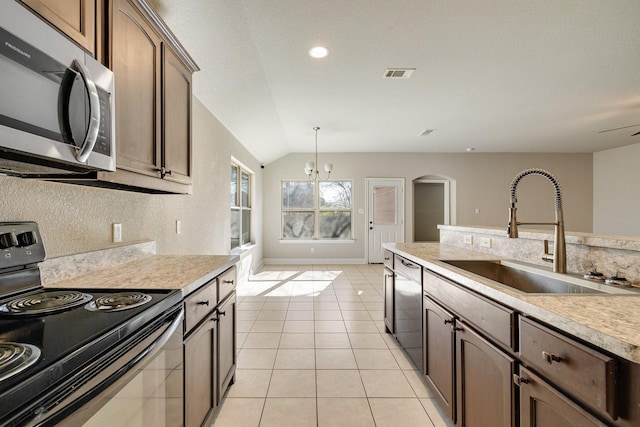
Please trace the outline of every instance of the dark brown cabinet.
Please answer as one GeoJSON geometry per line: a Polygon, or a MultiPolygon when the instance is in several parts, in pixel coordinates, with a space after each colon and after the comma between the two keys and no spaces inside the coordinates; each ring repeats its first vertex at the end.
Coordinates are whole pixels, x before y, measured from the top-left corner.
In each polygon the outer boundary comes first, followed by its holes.
{"type": "Polygon", "coordinates": [[[475,426],[516,426],[517,422],[514,411],[515,394],[514,385],[512,381],[516,366],[516,360],[500,350],[473,330],[469,325],[456,320],[456,386],[457,425],[466,427],[475,426]]]}
{"type": "Polygon", "coordinates": [[[184,377],[185,390],[184,397],[185,427],[200,427],[204,421],[212,418],[217,405],[217,395],[216,354],[218,350],[217,339],[217,323],[215,315],[210,315],[184,340],[184,377]]]}
{"type": "Polygon", "coordinates": [[[521,366],[520,375],[516,378],[520,385],[520,427],[602,427],[606,425],[592,416],[542,379],[525,368],[521,366]]]}
{"type": "Polygon", "coordinates": [[[430,386],[443,409],[454,422],[456,418],[454,392],[455,345],[454,316],[432,300],[425,296],[423,300],[424,311],[423,315],[424,351],[424,376],[426,383],[430,386]]]}
{"type": "Polygon", "coordinates": [[[236,295],[234,291],[217,309],[218,327],[218,351],[217,364],[218,368],[217,395],[218,402],[221,400],[228,386],[235,382],[236,352],[235,326],[236,322],[236,295]]]}
{"type": "Polygon", "coordinates": [[[117,171],[110,173],[98,173],[98,180],[142,191],[191,194],[192,190],[191,116],[192,96],[192,73],[198,70],[197,66],[177,42],[170,31],[145,0],[113,0],[110,4],[109,16],[110,30],[109,49],[110,55],[109,64],[115,75],[117,171]]]}
{"type": "Polygon", "coordinates": [[[184,302],[185,312],[184,329],[185,333],[184,346],[184,406],[186,427],[197,427],[209,424],[213,418],[223,396],[229,386],[235,382],[236,356],[236,269],[232,267],[185,298],[184,302]]]}
{"type": "MultiPolygon", "coordinates": [[[[100,22],[101,11],[99,7],[96,7],[96,0],[19,0],[62,32],[95,57],[96,55],[96,22],[100,22]]],[[[97,3],[101,5],[101,0],[97,3]]]]}

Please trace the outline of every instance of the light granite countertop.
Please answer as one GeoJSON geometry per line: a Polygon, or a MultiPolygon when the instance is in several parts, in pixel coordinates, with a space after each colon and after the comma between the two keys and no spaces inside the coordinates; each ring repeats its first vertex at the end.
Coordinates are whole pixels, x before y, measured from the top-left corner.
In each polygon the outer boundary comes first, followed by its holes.
{"type": "Polygon", "coordinates": [[[239,256],[179,255],[149,255],[135,260],[96,270],[88,273],[57,281],[46,283],[45,288],[78,288],[95,289],[99,288],[122,289],[176,289],[181,290],[183,296],[188,295],[238,262],[239,256]]]}
{"type": "Polygon", "coordinates": [[[537,319],[630,361],[640,364],[640,294],[625,295],[601,294],[560,295],[526,294],[498,285],[494,282],[453,267],[440,261],[460,259],[500,259],[496,256],[436,243],[406,243],[402,244],[385,244],[384,248],[396,253],[460,284],[527,315],[537,319]]]}

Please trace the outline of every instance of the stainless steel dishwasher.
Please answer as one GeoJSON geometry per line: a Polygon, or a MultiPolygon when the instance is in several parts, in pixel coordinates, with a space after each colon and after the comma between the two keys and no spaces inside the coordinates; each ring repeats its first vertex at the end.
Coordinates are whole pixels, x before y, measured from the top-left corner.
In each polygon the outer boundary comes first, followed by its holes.
{"type": "Polygon", "coordinates": [[[423,337],[422,330],[422,270],[421,266],[395,254],[394,268],[395,272],[394,302],[395,308],[395,335],[398,341],[411,358],[418,369],[423,370],[422,341],[423,337]]]}

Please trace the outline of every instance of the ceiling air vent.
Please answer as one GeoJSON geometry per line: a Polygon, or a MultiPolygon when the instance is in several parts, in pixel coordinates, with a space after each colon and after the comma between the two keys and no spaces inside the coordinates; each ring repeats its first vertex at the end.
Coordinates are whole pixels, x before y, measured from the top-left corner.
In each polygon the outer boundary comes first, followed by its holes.
{"type": "Polygon", "coordinates": [[[388,68],[384,74],[382,78],[389,79],[406,79],[410,78],[413,73],[416,69],[414,68],[388,68]]]}

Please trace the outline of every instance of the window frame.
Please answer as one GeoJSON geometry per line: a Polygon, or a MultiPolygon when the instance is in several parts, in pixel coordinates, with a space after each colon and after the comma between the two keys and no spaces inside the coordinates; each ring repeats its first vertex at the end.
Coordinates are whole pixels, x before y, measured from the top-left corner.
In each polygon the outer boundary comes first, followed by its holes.
{"type": "MultiPolygon", "coordinates": [[[[238,217],[239,236],[237,245],[233,247],[233,235],[230,236],[230,251],[237,250],[254,244],[253,239],[252,227],[253,217],[253,201],[254,193],[255,173],[240,162],[232,158],[230,166],[230,186],[233,181],[233,176],[231,169],[236,168],[236,179],[235,204],[230,204],[230,216],[236,210],[238,217]],[[248,177],[248,183],[247,206],[243,206],[243,191],[242,189],[243,173],[248,177]],[[248,224],[245,225],[243,220],[245,211],[249,214],[248,224]],[[247,239],[245,242],[243,236],[248,229],[247,239]]],[[[229,196],[235,196],[232,192],[229,196]]]]}
{"type": "Polygon", "coordinates": [[[353,196],[354,186],[352,180],[344,179],[334,179],[323,181],[312,181],[300,179],[295,179],[291,180],[281,180],[280,189],[281,218],[280,235],[280,242],[292,242],[317,241],[345,243],[354,241],[354,209],[353,196]],[[324,208],[320,207],[320,184],[325,182],[348,182],[350,185],[350,208],[324,208]],[[320,217],[323,212],[350,212],[350,231],[348,237],[320,237],[320,217]],[[285,212],[310,212],[314,214],[314,229],[313,236],[309,237],[284,237],[285,212]],[[311,208],[285,208],[284,203],[284,187],[285,183],[313,183],[313,200],[314,206],[311,208]]]}

